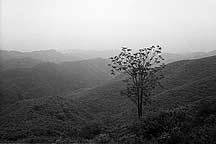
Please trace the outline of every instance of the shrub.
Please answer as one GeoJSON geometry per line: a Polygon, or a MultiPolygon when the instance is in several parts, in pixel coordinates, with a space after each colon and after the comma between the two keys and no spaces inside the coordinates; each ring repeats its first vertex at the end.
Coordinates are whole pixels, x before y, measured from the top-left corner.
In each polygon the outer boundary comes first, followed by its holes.
{"type": "Polygon", "coordinates": [[[91,123],[90,123],[86,125],[80,129],[79,136],[86,139],[92,139],[97,135],[99,135],[102,131],[102,125],[98,123],[93,122],[91,123]]]}

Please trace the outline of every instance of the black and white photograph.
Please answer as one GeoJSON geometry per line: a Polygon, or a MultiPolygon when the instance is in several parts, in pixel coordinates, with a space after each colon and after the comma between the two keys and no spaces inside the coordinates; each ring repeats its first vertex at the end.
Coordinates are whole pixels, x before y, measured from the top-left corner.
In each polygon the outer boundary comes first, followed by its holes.
{"type": "Polygon", "coordinates": [[[216,144],[216,0],[0,0],[0,144],[27,144],[31,143],[38,144],[216,144]]]}

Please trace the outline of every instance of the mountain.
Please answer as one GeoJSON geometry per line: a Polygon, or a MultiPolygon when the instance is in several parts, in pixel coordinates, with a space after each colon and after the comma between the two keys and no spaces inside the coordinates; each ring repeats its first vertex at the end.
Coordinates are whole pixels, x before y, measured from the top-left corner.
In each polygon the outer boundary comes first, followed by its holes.
{"type": "Polygon", "coordinates": [[[38,51],[26,52],[12,51],[0,50],[0,58],[3,60],[17,59],[28,58],[34,59],[47,62],[53,62],[58,63],[66,61],[72,61],[81,60],[81,59],[78,55],[70,54],[64,54],[55,50],[51,49],[52,50],[42,50],[38,51]]]}
{"type": "Polygon", "coordinates": [[[5,105],[13,103],[19,100],[21,100],[41,97],[44,96],[57,95],[61,95],[83,88],[88,88],[96,86],[106,82],[112,78],[109,73],[109,69],[107,66],[107,61],[103,59],[92,59],[94,60],[71,62],[66,62],[58,64],[52,63],[41,63],[31,68],[23,68],[11,69],[0,72],[0,79],[1,77],[0,85],[1,93],[0,91],[1,99],[0,105],[5,105]]]}
{"type": "MultiPolygon", "coordinates": [[[[216,55],[216,53],[215,51],[211,51],[209,52],[197,52],[179,53],[163,53],[163,57],[165,58],[165,62],[168,63],[169,63],[182,60],[197,59],[212,56],[216,55]]],[[[113,50],[68,50],[63,52],[68,54],[72,53],[73,54],[78,55],[82,58],[85,59],[96,58],[94,57],[109,58],[111,56],[117,55],[120,51],[120,48],[119,50],[115,49],[111,49],[113,50]]]]}
{"type": "Polygon", "coordinates": [[[215,51],[212,51],[208,52],[199,52],[183,53],[163,53],[163,57],[165,58],[165,63],[171,63],[176,61],[187,60],[198,59],[207,57],[214,56],[216,55],[216,52],[215,51]]]}
{"type": "MultiPolygon", "coordinates": [[[[172,63],[167,65],[165,69],[164,68],[163,73],[165,77],[161,82],[165,89],[170,89],[187,83],[190,82],[204,78],[208,76],[214,75],[216,71],[216,56],[211,56],[213,57],[209,57],[200,59],[190,60],[186,60],[175,62],[172,63]]],[[[160,89],[159,92],[163,90],[161,89],[160,89]]]]}
{"type": "Polygon", "coordinates": [[[94,58],[96,59],[85,60],[73,62],[64,62],[60,64],[62,70],[72,73],[78,77],[74,77],[77,78],[80,76],[82,76],[78,79],[85,79],[87,85],[93,85],[103,83],[103,81],[111,80],[109,79],[113,76],[110,75],[110,69],[108,66],[109,61],[105,59],[99,58],[94,58]],[[97,81],[95,84],[95,80],[97,80],[97,81]]]}
{"type": "MultiPolygon", "coordinates": [[[[66,61],[74,61],[91,59],[96,58],[104,58],[106,59],[110,57],[111,56],[117,55],[119,52],[119,50],[88,50],[90,51],[84,50],[69,50],[65,52],[59,52],[53,49],[49,49],[51,50],[42,50],[29,52],[9,51],[4,50],[0,50],[0,56],[1,60],[6,60],[23,58],[27,58],[36,59],[42,61],[49,62],[53,62],[58,63],[66,61]]],[[[212,56],[216,55],[216,53],[215,51],[211,51],[209,52],[201,52],[181,53],[163,53],[163,57],[165,58],[165,62],[168,63],[169,63],[182,60],[197,59],[212,56]]]]}
{"type": "Polygon", "coordinates": [[[178,86],[169,90],[163,91],[163,92],[156,95],[155,95],[153,99],[154,99],[155,103],[153,103],[154,107],[159,107],[165,109],[171,109],[176,108],[180,106],[185,106],[191,103],[207,98],[211,96],[215,97],[216,93],[215,86],[216,88],[216,75],[211,75],[213,76],[208,76],[195,81],[184,84],[180,86],[178,86]]]}
{"type": "Polygon", "coordinates": [[[38,64],[42,63],[43,61],[37,59],[27,58],[15,58],[7,60],[2,60],[0,63],[0,70],[16,69],[19,68],[31,68],[37,65],[38,64]]]}
{"type": "Polygon", "coordinates": [[[49,143],[54,141],[59,137],[78,137],[78,133],[85,135],[85,131],[83,127],[92,123],[94,124],[95,118],[88,110],[87,106],[80,106],[80,104],[70,99],[63,97],[65,94],[82,89],[91,88],[106,82],[113,78],[109,75],[109,69],[107,66],[107,61],[103,59],[91,59],[93,60],[70,62],[65,62],[57,64],[56,63],[44,62],[30,68],[20,68],[4,70],[0,72],[0,99],[1,97],[0,106],[0,142],[13,142],[15,141],[20,143],[27,142],[27,143],[34,142],[45,142],[49,143]]]}
{"type": "Polygon", "coordinates": [[[0,50],[0,57],[1,61],[4,60],[16,59],[20,58],[24,58],[25,56],[25,54],[21,52],[17,51],[10,51],[4,50],[0,50]]]}
{"type": "Polygon", "coordinates": [[[208,52],[209,57],[210,56],[212,56],[216,55],[216,50],[215,50],[208,52]]]}

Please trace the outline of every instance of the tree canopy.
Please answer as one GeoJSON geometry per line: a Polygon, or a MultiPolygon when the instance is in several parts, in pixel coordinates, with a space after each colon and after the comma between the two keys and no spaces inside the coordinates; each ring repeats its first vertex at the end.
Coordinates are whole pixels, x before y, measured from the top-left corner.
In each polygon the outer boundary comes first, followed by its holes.
{"type": "Polygon", "coordinates": [[[123,81],[127,82],[127,89],[121,93],[126,95],[136,104],[138,113],[138,117],[141,118],[142,116],[142,105],[145,105],[150,102],[150,98],[152,90],[157,86],[161,86],[160,81],[163,77],[161,71],[165,66],[166,65],[162,62],[164,59],[161,54],[162,52],[161,53],[162,48],[158,45],[157,46],[153,46],[145,48],[140,48],[138,52],[133,53],[131,48],[126,47],[122,47],[120,54],[116,56],[112,57],[110,57],[111,63],[108,65],[112,67],[111,72],[114,76],[116,72],[123,73],[121,74],[125,74],[129,77],[123,81]]]}

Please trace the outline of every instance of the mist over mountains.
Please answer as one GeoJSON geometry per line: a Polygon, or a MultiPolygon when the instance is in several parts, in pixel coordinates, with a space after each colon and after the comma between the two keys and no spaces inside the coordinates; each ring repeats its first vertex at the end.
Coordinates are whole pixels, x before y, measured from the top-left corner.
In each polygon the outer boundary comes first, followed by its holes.
{"type": "MultiPolygon", "coordinates": [[[[9,60],[13,59],[17,59],[26,58],[35,59],[40,61],[53,62],[58,63],[68,61],[74,61],[90,59],[95,58],[104,58],[106,59],[113,55],[119,54],[117,53],[120,51],[114,50],[91,50],[87,51],[81,50],[73,50],[65,52],[60,52],[53,49],[49,49],[51,50],[43,50],[28,52],[10,51],[4,50],[0,50],[1,61],[9,60]]],[[[211,51],[209,52],[203,52],[183,53],[163,53],[164,58],[165,58],[167,63],[176,61],[180,60],[189,59],[193,59],[206,57],[215,55],[216,53],[216,51],[211,51]]]]}

